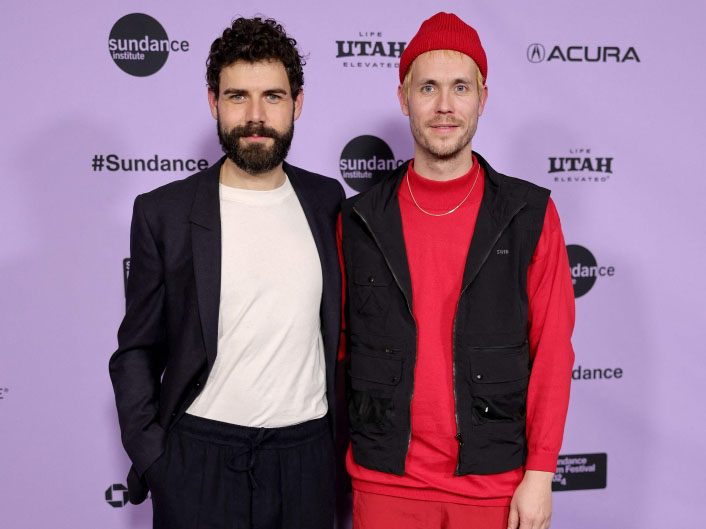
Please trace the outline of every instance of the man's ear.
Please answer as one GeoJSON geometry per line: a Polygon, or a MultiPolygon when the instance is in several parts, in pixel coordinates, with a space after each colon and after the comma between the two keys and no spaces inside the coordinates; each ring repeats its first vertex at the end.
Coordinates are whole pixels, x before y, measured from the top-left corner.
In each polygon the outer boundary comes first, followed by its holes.
{"type": "Polygon", "coordinates": [[[488,95],[488,89],[487,85],[483,87],[483,91],[480,95],[479,107],[478,116],[480,117],[483,113],[485,105],[487,101],[488,95]]]}
{"type": "Polygon", "coordinates": [[[294,101],[294,114],[293,116],[294,120],[298,119],[302,111],[303,106],[304,94],[303,88],[299,92],[294,101]]]}
{"type": "Polygon", "coordinates": [[[397,94],[400,105],[402,111],[405,116],[409,116],[408,100],[407,96],[404,92],[402,85],[398,86],[397,94]]]}
{"type": "Polygon", "coordinates": [[[217,96],[209,87],[207,91],[208,93],[208,100],[211,113],[214,119],[218,119],[217,96]]]}

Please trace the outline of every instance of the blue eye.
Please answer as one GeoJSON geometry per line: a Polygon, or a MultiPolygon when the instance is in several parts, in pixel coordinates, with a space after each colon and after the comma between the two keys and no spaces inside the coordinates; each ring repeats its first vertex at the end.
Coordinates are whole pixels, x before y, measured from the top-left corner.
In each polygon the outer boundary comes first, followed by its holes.
{"type": "Polygon", "coordinates": [[[425,85],[421,87],[421,91],[424,93],[431,93],[434,89],[434,87],[430,85],[425,85]]]}
{"type": "Polygon", "coordinates": [[[459,92],[463,92],[467,91],[467,87],[464,85],[458,85],[454,88],[459,92]]]}

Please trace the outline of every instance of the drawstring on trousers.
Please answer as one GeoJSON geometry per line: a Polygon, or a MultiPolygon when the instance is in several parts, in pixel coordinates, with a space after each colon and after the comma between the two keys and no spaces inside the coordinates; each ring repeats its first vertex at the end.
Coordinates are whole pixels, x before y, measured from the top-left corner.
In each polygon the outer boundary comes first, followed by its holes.
{"type": "Polygon", "coordinates": [[[233,455],[227,463],[227,467],[235,472],[247,472],[251,488],[256,489],[258,485],[253,473],[255,465],[256,450],[261,443],[265,440],[267,429],[265,428],[260,428],[255,436],[247,438],[250,446],[244,450],[233,455]],[[237,459],[246,454],[248,455],[246,465],[243,467],[236,464],[237,459]]]}

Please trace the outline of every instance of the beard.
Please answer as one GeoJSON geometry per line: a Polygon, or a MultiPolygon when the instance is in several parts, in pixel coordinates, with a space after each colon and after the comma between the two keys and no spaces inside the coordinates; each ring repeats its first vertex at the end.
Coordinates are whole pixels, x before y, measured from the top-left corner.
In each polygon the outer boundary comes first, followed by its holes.
{"type": "Polygon", "coordinates": [[[476,131],[477,122],[470,125],[460,137],[454,142],[432,142],[431,138],[425,132],[430,127],[440,123],[444,123],[463,126],[463,123],[453,119],[445,118],[443,119],[435,119],[420,125],[416,120],[410,119],[410,126],[412,134],[416,142],[438,159],[445,160],[453,158],[460,152],[468,147],[476,131]]]}
{"type": "Polygon", "coordinates": [[[221,125],[220,118],[218,118],[217,125],[219,140],[223,150],[227,157],[241,169],[246,172],[253,175],[265,173],[279,166],[286,157],[290,148],[294,131],[293,119],[289,128],[281,133],[273,128],[259,124],[249,123],[243,126],[236,126],[226,132],[221,125]],[[260,143],[242,145],[241,138],[255,135],[272,138],[274,143],[269,147],[260,143]]]}

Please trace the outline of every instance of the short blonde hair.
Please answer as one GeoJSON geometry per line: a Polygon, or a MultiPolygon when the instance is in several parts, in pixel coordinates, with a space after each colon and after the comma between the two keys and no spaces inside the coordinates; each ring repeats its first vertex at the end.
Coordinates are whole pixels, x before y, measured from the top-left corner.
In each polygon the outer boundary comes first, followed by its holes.
{"type": "MultiPolygon", "coordinates": [[[[416,59],[414,60],[408,68],[402,83],[402,90],[408,99],[413,79],[414,66],[416,59]]],[[[479,96],[481,95],[485,86],[485,80],[476,63],[471,59],[476,68],[477,73],[476,78],[476,88],[479,96]]],[[[448,56],[466,55],[456,50],[443,50],[433,50],[427,53],[438,54],[442,54],[448,56]]]]}

